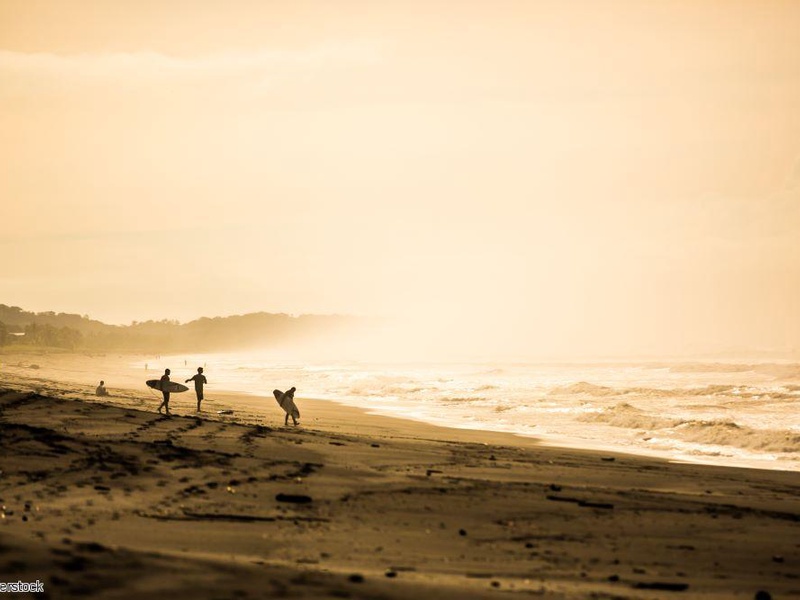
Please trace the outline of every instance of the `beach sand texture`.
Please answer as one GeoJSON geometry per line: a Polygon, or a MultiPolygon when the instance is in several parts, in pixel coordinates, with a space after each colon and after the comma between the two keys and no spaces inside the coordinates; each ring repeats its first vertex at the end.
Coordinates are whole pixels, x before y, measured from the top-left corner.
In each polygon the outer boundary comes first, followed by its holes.
{"type": "Polygon", "coordinates": [[[126,387],[111,387],[112,398],[91,397],[93,376],[81,381],[80,368],[89,358],[38,358],[40,369],[31,369],[30,357],[5,357],[0,386],[0,581],[44,581],[47,597],[138,598],[166,597],[219,598],[480,598],[516,596],[554,598],[753,598],[762,590],[777,598],[800,597],[800,474],[683,464],[632,456],[544,447],[530,440],[500,434],[439,428],[420,423],[374,416],[328,402],[297,398],[306,419],[302,428],[282,427],[283,414],[266,389],[261,408],[257,398],[215,394],[200,418],[191,413],[192,395],[173,396],[174,418],[154,414],[159,400],[135,385],[136,373],[125,373],[126,387]],[[229,417],[215,414],[219,409],[235,410],[229,417]],[[59,370],[70,359],[73,369],[59,370]]]}

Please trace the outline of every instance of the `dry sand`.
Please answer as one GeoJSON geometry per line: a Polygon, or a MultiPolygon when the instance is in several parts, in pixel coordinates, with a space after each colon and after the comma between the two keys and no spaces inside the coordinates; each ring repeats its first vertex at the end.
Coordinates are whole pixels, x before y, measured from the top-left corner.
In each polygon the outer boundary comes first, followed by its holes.
{"type": "Polygon", "coordinates": [[[283,413],[265,389],[263,398],[217,393],[209,385],[204,414],[195,416],[193,392],[172,396],[173,418],[154,413],[160,400],[141,383],[160,374],[124,368],[135,359],[115,356],[3,355],[0,376],[0,581],[44,581],[47,598],[180,598],[495,598],[502,594],[551,598],[755,598],[760,590],[775,598],[800,597],[800,473],[678,464],[634,456],[545,447],[510,435],[432,427],[421,423],[374,416],[329,402],[298,398],[303,427],[283,427],[283,413]],[[114,396],[102,400],[91,395],[102,377],[114,396]],[[228,417],[215,413],[223,408],[235,411],[228,417]]]}

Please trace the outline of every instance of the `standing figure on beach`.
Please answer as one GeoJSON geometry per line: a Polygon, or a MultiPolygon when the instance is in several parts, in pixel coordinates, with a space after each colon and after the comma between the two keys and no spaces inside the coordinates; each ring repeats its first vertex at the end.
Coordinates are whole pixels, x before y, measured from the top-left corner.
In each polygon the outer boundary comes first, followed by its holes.
{"type": "Polygon", "coordinates": [[[194,381],[194,385],[196,393],[197,399],[197,412],[201,412],[201,402],[203,399],[203,386],[207,383],[207,379],[203,374],[203,367],[198,367],[197,372],[194,376],[184,381],[187,383],[190,381],[194,381]]]}
{"type": "Polygon", "coordinates": [[[102,379],[96,389],[96,396],[107,396],[109,395],[104,385],[104,381],[102,379]]]}
{"type": "Polygon", "coordinates": [[[161,385],[161,390],[163,395],[163,399],[162,403],[158,408],[158,412],[161,413],[162,406],[164,408],[167,415],[170,415],[169,407],[168,404],[169,404],[170,392],[168,391],[169,387],[170,378],[169,376],[171,371],[167,367],[164,374],[160,379],[161,385]]]}
{"type": "Polygon", "coordinates": [[[296,426],[300,417],[299,409],[297,407],[294,401],[295,386],[284,392],[276,389],[272,392],[278,403],[286,413],[284,426],[287,426],[289,417],[292,416],[293,424],[296,426]]]}

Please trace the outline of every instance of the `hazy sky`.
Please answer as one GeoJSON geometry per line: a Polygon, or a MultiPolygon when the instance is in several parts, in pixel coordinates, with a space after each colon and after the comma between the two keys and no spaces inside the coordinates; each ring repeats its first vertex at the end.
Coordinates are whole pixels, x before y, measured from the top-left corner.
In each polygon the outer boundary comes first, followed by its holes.
{"type": "Polygon", "coordinates": [[[18,1],[0,0],[0,302],[29,309],[84,313],[107,322],[223,315],[255,311],[399,315],[425,325],[427,333],[406,329],[419,343],[534,356],[704,353],[729,349],[800,351],[800,2],[788,1],[397,1],[18,1]]]}

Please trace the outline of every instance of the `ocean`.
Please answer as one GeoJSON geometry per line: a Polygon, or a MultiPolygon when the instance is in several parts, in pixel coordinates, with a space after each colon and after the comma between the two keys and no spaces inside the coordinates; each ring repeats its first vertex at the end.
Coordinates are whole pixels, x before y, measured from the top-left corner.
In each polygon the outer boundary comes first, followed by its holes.
{"type": "MultiPolygon", "coordinates": [[[[175,357],[171,364],[206,365],[208,397],[216,390],[228,390],[272,398],[272,389],[294,387],[302,413],[302,397],[328,400],[362,408],[371,413],[406,418],[451,427],[498,431],[536,438],[547,444],[607,450],[663,457],[674,460],[767,469],[800,470],[800,363],[599,363],[551,364],[499,363],[373,364],[361,362],[317,362],[283,361],[256,352],[175,357]]],[[[277,408],[269,401],[264,412],[277,408]]]]}

